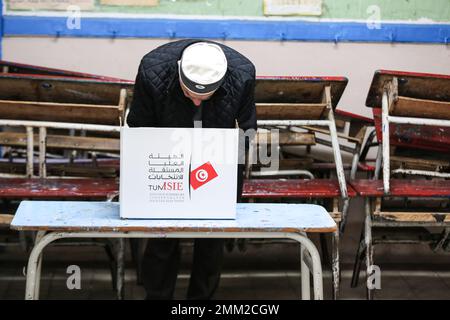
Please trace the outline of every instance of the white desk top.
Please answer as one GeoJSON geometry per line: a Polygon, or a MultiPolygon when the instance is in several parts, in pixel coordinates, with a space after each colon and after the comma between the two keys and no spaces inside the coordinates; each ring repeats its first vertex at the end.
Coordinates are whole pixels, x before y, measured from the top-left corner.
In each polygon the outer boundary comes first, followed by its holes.
{"type": "Polygon", "coordinates": [[[263,231],[280,232],[334,232],[337,228],[335,222],[324,208],[318,205],[302,204],[266,204],[261,203],[237,204],[237,220],[129,220],[124,220],[119,218],[119,203],[76,201],[22,201],[11,224],[11,229],[22,230],[38,230],[76,232],[86,232],[90,231],[107,232],[115,231],[126,232],[255,232],[263,231]]]}

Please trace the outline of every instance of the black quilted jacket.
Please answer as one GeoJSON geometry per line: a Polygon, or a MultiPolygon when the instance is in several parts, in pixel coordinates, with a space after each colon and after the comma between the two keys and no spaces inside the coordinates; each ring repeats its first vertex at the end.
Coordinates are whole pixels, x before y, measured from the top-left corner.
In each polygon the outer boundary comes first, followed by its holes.
{"type": "MultiPolygon", "coordinates": [[[[133,99],[127,119],[127,123],[131,127],[193,127],[193,117],[197,108],[190,99],[185,97],[180,87],[177,62],[181,57],[183,50],[191,44],[202,40],[181,40],[166,44],[157,48],[144,56],[140,64],[135,84],[133,99]]],[[[210,99],[202,103],[202,127],[207,128],[234,128],[237,122],[240,128],[244,130],[251,129],[256,129],[256,111],[254,99],[255,75],[255,67],[249,60],[236,51],[226,46],[217,43],[223,50],[228,60],[228,69],[223,83],[210,99]]],[[[238,182],[237,199],[240,203],[243,183],[243,165],[238,165],[238,182]]]]}
{"type": "MultiPolygon", "coordinates": [[[[184,96],[180,87],[177,62],[181,57],[183,50],[191,44],[202,40],[194,40],[190,39],[172,42],[159,47],[144,56],[140,64],[135,84],[134,95],[127,121],[129,127],[193,127],[193,118],[196,108],[190,100],[184,96]]],[[[236,51],[226,46],[216,43],[223,49],[228,61],[228,69],[223,83],[210,99],[203,102],[202,113],[202,124],[204,128],[234,128],[237,120],[239,127],[245,130],[252,128],[256,130],[256,115],[254,99],[255,73],[255,67],[248,59],[236,51]]]]}

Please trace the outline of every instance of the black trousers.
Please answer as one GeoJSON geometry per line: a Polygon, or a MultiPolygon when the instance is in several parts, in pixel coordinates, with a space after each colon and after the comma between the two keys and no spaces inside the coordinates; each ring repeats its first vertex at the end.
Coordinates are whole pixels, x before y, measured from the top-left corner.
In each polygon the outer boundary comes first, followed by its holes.
{"type": "MultiPolygon", "coordinates": [[[[143,257],[142,274],[143,283],[147,294],[146,298],[151,300],[162,299],[168,300],[173,298],[178,272],[180,256],[180,252],[179,239],[153,239],[148,240],[147,246],[143,257]]],[[[187,295],[187,299],[211,299],[219,283],[224,251],[225,239],[194,239],[194,250],[193,265],[187,295]]],[[[237,202],[241,202],[241,198],[243,182],[243,173],[244,167],[241,163],[238,167],[238,179],[237,202]]]]}
{"type": "MultiPolygon", "coordinates": [[[[146,298],[152,300],[167,299],[172,299],[173,297],[179,267],[180,253],[179,239],[149,239],[146,248],[143,259],[142,277],[147,296],[146,298]]],[[[219,283],[223,257],[224,239],[195,239],[194,245],[193,264],[187,295],[187,299],[211,299],[219,283]]]]}

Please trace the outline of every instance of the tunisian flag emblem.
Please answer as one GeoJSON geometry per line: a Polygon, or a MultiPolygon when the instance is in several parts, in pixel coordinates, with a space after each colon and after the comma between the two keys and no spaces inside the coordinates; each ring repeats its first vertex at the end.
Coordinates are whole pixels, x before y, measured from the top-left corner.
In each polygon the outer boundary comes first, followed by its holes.
{"type": "Polygon", "coordinates": [[[195,190],[207,183],[218,176],[218,175],[214,168],[209,161],[194,170],[190,172],[190,183],[193,189],[195,190]]]}

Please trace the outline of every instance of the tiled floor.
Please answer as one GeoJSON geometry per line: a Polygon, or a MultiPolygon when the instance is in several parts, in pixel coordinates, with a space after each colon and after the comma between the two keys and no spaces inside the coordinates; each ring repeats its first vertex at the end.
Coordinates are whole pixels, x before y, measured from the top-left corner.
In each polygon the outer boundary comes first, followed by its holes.
{"type": "MultiPolygon", "coordinates": [[[[220,285],[216,295],[216,299],[296,299],[300,297],[300,275],[296,268],[298,260],[298,247],[291,244],[271,244],[263,247],[249,245],[246,252],[235,251],[226,254],[225,263],[220,285]]],[[[114,299],[115,295],[111,286],[111,278],[106,257],[101,248],[75,247],[68,250],[63,247],[52,247],[47,250],[44,258],[43,275],[41,286],[41,299],[114,299]],[[66,285],[67,276],[66,267],[75,263],[81,267],[81,290],[69,290],[66,285]]],[[[450,270],[444,265],[403,265],[395,264],[395,270],[388,265],[382,266],[381,290],[376,292],[376,299],[450,299],[450,270]]],[[[25,279],[22,273],[26,260],[26,255],[17,248],[10,248],[0,254],[0,299],[20,299],[24,298],[25,279]]],[[[341,299],[365,299],[363,279],[357,288],[350,288],[351,265],[345,265],[342,274],[341,299]]],[[[184,299],[188,284],[191,247],[185,246],[183,253],[182,265],[175,295],[177,299],[184,299]]],[[[145,295],[144,289],[137,285],[134,270],[128,260],[125,290],[126,299],[143,299],[145,295]]],[[[331,298],[331,280],[330,273],[325,266],[324,286],[325,298],[331,298]]]]}

